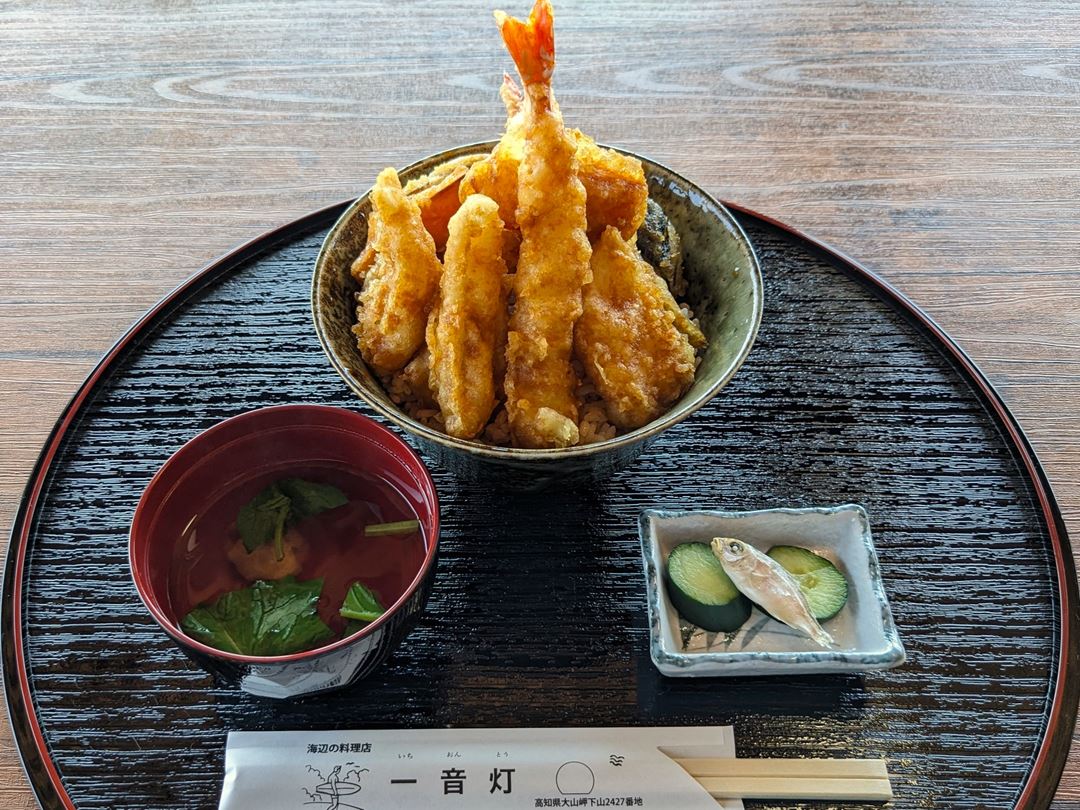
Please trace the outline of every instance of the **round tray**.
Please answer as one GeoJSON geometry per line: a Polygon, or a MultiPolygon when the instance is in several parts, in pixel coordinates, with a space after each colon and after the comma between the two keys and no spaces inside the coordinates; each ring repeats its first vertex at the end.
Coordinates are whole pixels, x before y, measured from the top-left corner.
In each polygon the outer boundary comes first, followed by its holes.
{"type": "Polygon", "coordinates": [[[666,434],[634,465],[596,486],[522,494],[459,481],[435,468],[444,521],[438,574],[425,618],[384,667],[350,691],[290,702],[271,702],[217,686],[178,651],[143,610],[129,577],[126,533],[138,496],[159,465],[188,438],[228,416],[268,404],[311,401],[360,408],[319,350],[307,306],[312,265],[323,235],[345,206],[338,204],[274,231],[217,261],[165,299],[110,351],[65,411],[42,452],[15,519],[3,588],[2,635],[5,692],[12,724],[33,787],[44,808],[205,808],[217,805],[228,730],[471,726],[585,726],[734,724],[740,756],[883,757],[889,759],[898,808],[1046,808],[1064,765],[1079,691],[1075,571],[1062,521],[1043,473],[1017,424],[976,368],[924,315],[878,279],[837,253],[748,211],[739,215],[763,262],[767,303],[758,342],[740,373],[712,404],[666,434]],[[870,515],[887,591],[910,660],[898,670],[858,675],[691,680],[663,678],[649,660],[644,573],[635,524],[643,507],[744,509],[860,502],[870,515]]]}

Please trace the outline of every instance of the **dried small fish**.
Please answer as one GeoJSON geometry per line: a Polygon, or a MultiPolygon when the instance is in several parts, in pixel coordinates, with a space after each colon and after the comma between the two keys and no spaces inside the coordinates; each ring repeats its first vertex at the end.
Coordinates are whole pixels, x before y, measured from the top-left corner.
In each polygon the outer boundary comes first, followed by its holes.
{"type": "Polygon", "coordinates": [[[712,540],[711,545],[713,552],[738,590],[781,622],[807,635],[818,644],[824,647],[835,646],[833,639],[822,628],[811,612],[805,596],[796,580],[777,562],[745,542],[736,539],[719,537],[712,540]]]}

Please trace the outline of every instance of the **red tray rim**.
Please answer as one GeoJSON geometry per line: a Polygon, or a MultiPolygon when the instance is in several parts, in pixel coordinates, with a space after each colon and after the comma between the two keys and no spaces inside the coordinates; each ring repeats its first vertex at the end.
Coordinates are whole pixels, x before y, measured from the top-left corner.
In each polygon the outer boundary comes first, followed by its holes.
{"type": "MultiPolygon", "coordinates": [[[[42,487],[65,435],[94,389],[119,356],[158,317],[195,290],[238,267],[279,242],[333,221],[354,201],[350,199],[324,207],[257,236],[212,261],[169,293],[133,324],[96,365],[61,414],[44,445],[22,495],[11,530],[0,598],[0,626],[5,700],[15,742],[27,779],[41,807],[48,809],[76,810],[48,749],[34,705],[25,656],[22,609],[22,589],[27,550],[42,487]]],[[[768,224],[800,242],[861,283],[917,325],[955,362],[1002,427],[1034,488],[1054,552],[1060,627],[1054,688],[1043,737],[1015,807],[1019,810],[1048,810],[1066,764],[1080,697],[1080,678],[1073,676],[1080,666],[1080,596],[1073,557],[1063,517],[1044,470],[1024,432],[996,389],[963,350],[930,316],[888,282],[840,250],[781,221],[737,203],[722,201],[723,205],[739,214],[768,224]]]]}

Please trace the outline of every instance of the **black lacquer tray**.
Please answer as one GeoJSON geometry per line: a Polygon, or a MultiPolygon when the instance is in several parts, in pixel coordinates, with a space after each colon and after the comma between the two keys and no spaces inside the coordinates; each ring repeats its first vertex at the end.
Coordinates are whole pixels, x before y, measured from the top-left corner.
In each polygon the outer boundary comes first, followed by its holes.
{"type": "Polygon", "coordinates": [[[734,724],[740,756],[886,757],[894,777],[896,808],[1046,808],[1063,767],[1077,706],[1077,596],[1072,558],[1058,508],[1026,439],[985,380],[944,334],[901,297],[854,263],[756,214],[739,214],[763,262],[767,302],[758,342],[740,373],[713,403],[666,434],[634,465],[600,485],[522,494],[461,482],[434,468],[444,507],[439,570],[426,616],[389,662],[360,686],[341,693],[278,704],[217,686],[170,643],[141,607],[127,569],[127,528],[142,488],[167,456],[195,433],[241,411],[270,404],[312,401],[360,409],[316,344],[308,303],[312,267],[322,236],[344,206],[334,206],[269,234],[213,264],[154,309],[107,356],[69,406],[43,450],[13,527],[2,602],[4,684],[14,731],[34,788],[44,808],[213,808],[218,800],[228,730],[436,727],[734,724]],[[642,507],[745,509],[861,502],[870,514],[887,590],[910,659],[901,669],[858,676],[677,680],[661,677],[649,661],[644,578],[635,522],[642,507]]]}

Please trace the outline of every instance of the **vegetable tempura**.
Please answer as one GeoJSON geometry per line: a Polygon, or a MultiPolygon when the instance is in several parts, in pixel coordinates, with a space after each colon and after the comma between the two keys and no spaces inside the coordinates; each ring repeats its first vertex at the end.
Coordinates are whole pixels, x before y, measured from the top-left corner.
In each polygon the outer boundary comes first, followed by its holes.
{"type": "MultiPolygon", "coordinates": [[[[458,208],[459,186],[468,169],[481,158],[474,156],[467,156],[444,163],[428,174],[409,181],[404,188],[404,192],[419,208],[424,226],[434,240],[437,253],[443,251],[447,242],[449,220],[458,208]]],[[[351,266],[350,272],[358,283],[363,283],[366,274],[375,261],[375,239],[369,238],[364,250],[351,266]]],[[[369,220],[369,234],[378,228],[378,214],[374,210],[369,220]]]]}
{"type": "Polygon", "coordinates": [[[658,202],[650,200],[641,160],[601,146],[579,130],[566,128],[551,85],[555,59],[551,1],[537,0],[526,21],[495,11],[496,25],[523,81],[520,86],[505,73],[499,93],[507,112],[506,129],[490,153],[456,157],[401,186],[393,170],[383,171],[373,192],[367,244],[349,269],[360,286],[357,332],[359,351],[392,399],[415,420],[458,439],[533,449],[558,448],[606,440],[660,417],[691,385],[705,339],[689,307],[675,300],[686,293],[680,237],[658,202]]]}
{"type": "Polygon", "coordinates": [[[387,168],[380,173],[372,193],[373,208],[380,220],[371,237],[376,256],[359,298],[358,323],[354,328],[363,357],[377,373],[386,374],[399,370],[407,364],[423,345],[427,318],[439,281],[441,266],[435,252],[434,240],[425,228],[418,205],[405,195],[394,168],[387,168]]]}
{"type": "Polygon", "coordinates": [[[496,404],[496,360],[505,350],[505,321],[506,299],[503,284],[506,268],[503,258],[503,224],[499,217],[497,203],[482,195],[473,195],[466,199],[449,223],[449,234],[438,303],[432,312],[427,329],[427,342],[430,353],[430,387],[443,413],[447,433],[462,438],[473,438],[483,430],[496,404]]]}
{"type": "Polygon", "coordinates": [[[678,306],[651,266],[640,257],[635,247],[625,241],[614,227],[608,227],[595,247],[592,256],[592,282],[585,287],[583,313],[576,326],[575,347],[586,373],[602,395],[609,418],[619,427],[630,430],[639,427],[662,415],[693,381],[695,369],[695,353],[690,341],[677,322],[678,306]]]}

